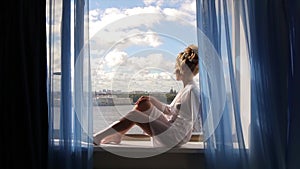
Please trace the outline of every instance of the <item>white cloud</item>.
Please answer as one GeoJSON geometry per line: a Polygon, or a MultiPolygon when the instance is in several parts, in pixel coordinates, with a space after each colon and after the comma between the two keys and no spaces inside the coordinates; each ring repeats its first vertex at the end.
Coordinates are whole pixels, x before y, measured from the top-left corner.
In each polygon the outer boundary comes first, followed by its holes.
{"type": "Polygon", "coordinates": [[[183,18],[187,16],[189,16],[188,13],[172,8],[165,8],[164,7],[163,12],[166,16],[170,16],[167,18],[170,20],[177,20],[179,18],[183,18]]]}
{"type": "Polygon", "coordinates": [[[189,1],[184,1],[181,5],[179,9],[179,10],[184,11],[190,13],[196,14],[196,1],[194,0],[187,0],[189,1]]]}
{"type": "Polygon", "coordinates": [[[163,14],[167,17],[164,19],[177,22],[183,24],[188,24],[196,26],[196,16],[195,18],[196,11],[196,7],[195,7],[191,4],[182,4],[180,8],[179,9],[173,8],[165,8],[162,10],[163,14]]]}
{"type": "Polygon", "coordinates": [[[132,57],[128,58],[127,64],[130,65],[137,65],[135,66],[137,70],[148,67],[158,68],[166,70],[171,72],[172,70],[173,72],[174,65],[171,61],[167,60],[163,56],[162,54],[151,54],[146,56],[132,57]]]}
{"type": "Polygon", "coordinates": [[[89,22],[90,33],[90,37],[92,37],[100,30],[107,25],[112,23],[120,19],[125,17],[126,15],[121,12],[122,11],[116,8],[109,8],[104,11],[102,11],[99,9],[92,10],[89,12],[90,24],[89,22]]]}
{"type": "Polygon", "coordinates": [[[155,13],[157,14],[160,13],[161,9],[157,6],[156,7],[154,6],[150,6],[146,7],[136,7],[129,9],[124,10],[124,13],[128,16],[140,14],[150,13],[154,14],[152,13],[156,14],[155,13]]]}
{"type": "Polygon", "coordinates": [[[127,53],[120,51],[114,50],[110,52],[105,56],[105,64],[110,67],[112,68],[121,64],[125,62],[126,62],[128,56],[127,53]]]}
{"type": "Polygon", "coordinates": [[[126,43],[130,42],[130,44],[139,45],[146,45],[152,47],[156,47],[162,44],[161,40],[160,39],[158,34],[154,32],[148,31],[146,32],[141,32],[132,36],[129,38],[128,38],[126,43]]]}
{"type": "Polygon", "coordinates": [[[155,15],[160,13],[160,8],[151,6],[149,7],[138,7],[126,9],[110,8],[108,8],[103,11],[99,9],[92,10],[89,12],[90,18],[90,37],[93,37],[97,32],[113,23],[119,23],[116,21],[118,21],[123,25],[115,25],[114,27],[122,26],[124,28],[134,28],[143,25],[150,26],[154,23],[158,22],[160,20],[155,15]],[[145,19],[146,14],[154,14],[150,18],[149,16],[151,15],[147,15],[147,19],[145,19]],[[133,16],[136,15],[136,17],[131,17],[129,16],[133,16]],[[141,16],[137,15],[141,14],[141,16]]]}
{"type": "MultiPolygon", "coordinates": [[[[131,90],[135,86],[142,85],[148,87],[148,91],[154,90],[159,84],[168,85],[164,83],[176,83],[173,76],[174,63],[166,58],[161,54],[149,54],[145,56],[135,56],[129,57],[125,52],[117,51],[112,51],[103,59],[96,58],[91,61],[95,63],[92,66],[92,75],[94,83],[92,84],[94,89],[98,90],[105,89],[109,89],[112,87],[116,90],[124,90],[122,91],[131,90]]],[[[160,89],[169,90],[171,86],[166,86],[160,89]]]]}
{"type": "Polygon", "coordinates": [[[151,5],[160,6],[164,3],[164,0],[144,0],[144,4],[147,6],[151,5]]]}
{"type": "Polygon", "coordinates": [[[100,17],[103,24],[104,25],[105,25],[115,22],[115,21],[120,19],[126,17],[126,14],[121,10],[117,8],[110,8],[106,9],[103,13],[100,13],[100,17]]]}
{"type": "Polygon", "coordinates": [[[94,22],[94,26],[92,23],[91,28],[92,28],[91,33],[94,32],[94,35],[90,37],[93,42],[95,47],[105,49],[109,48],[114,45],[118,44],[119,46],[124,48],[133,45],[147,45],[155,47],[161,44],[160,40],[157,34],[153,33],[151,30],[152,24],[159,22],[161,16],[153,14],[145,14],[141,15],[137,15],[129,16],[125,18],[118,20],[108,25],[97,31],[96,28],[103,27],[98,24],[104,24],[100,22],[94,22]]]}

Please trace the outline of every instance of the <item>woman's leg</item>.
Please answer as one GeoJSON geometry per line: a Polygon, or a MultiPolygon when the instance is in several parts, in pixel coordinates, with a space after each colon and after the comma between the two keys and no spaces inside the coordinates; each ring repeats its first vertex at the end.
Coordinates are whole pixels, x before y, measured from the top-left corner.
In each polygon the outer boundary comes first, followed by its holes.
{"type": "Polygon", "coordinates": [[[146,99],[149,97],[143,97],[142,95],[136,103],[136,105],[134,109],[144,113],[146,115],[146,119],[138,120],[135,124],[142,128],[144,132],[151,136],[159,134],[164,131],[170,127],[170,124],[167,119],[163,116],[161,112],[157,112],[157,110],[153,104],[151,103],[149,99],[146,99]],[[156,111],[152,114],[150,114],[154,111],[156,111]]]}
{"type": "Polygon", "coordinates": [[[154,121],[149,121],[150,111],[148,112],[143,112],[134,110],[130,112],[127,115],[121,119],[100,132],[96,133],[94,136],[94,144],[105,143],[114,142],[118,144],[120,143],[123,135],[135,124],[142,128],[144,132],[151,136],[159,134],[164,131],[167,130],[170,125],[166,118],[162,115],[156,119],[152,120],[154,121]]]}
{"type": "Polygon", "coordinates": [[[115,143],[119,144],[121,140],[123,135],[131,128],[133,127],[134,123],[134,122],[123,117],[123,118],[110,125],[110,126],[103,130],[95,134],[94,133],[93,139],[94,137],[94,144],[98,144],[97,145],[101,143],[115,142],[115,143]]]}

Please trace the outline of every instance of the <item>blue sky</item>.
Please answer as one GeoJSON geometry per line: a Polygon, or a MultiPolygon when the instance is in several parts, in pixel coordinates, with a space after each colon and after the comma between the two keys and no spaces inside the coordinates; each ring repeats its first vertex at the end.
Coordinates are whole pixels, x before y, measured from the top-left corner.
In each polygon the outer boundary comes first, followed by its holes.
{"type": "MultiPolygon", "coordinates": [[[[168,7],[179,8],[179,5],[185,1],[183,0],[90,0],[89,3],[90,3],[89,5],[91,10],[99,8],[105,9],[106,8],[121,8],[119,9],[125,8],[144,7],[150,5],[159,5],[162,7],[168,7]]],[[[187,1],[185,2],[189,2],[191,1],[187,1]]]]}
{"type": "Polygon", "coordinates": [[[90,0],[89,4],[90,6],[89,18],[91,53],[92,86],[94,91],[105,89],[128,91],[132,90],[161,91],[168,91],[172,88],[179,90],[182,84],[176,81],[173,74],[176,55],[183,50],[188,44],[196,44],[196,7],[195,0],[143,0],[90,0]]]}

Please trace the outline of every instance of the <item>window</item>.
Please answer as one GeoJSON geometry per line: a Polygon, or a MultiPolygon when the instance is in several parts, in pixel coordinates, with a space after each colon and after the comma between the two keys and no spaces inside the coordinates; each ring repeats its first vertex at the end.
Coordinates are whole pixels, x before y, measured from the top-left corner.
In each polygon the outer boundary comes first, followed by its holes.
{"type": "MultiPolygon", "coordinates": [[[[93,99],[93,128],[94,132],[103,129],[133,108],[133,104],[140,95],[152,95],[157,97],[162,101],[169,104],[181,87],[181,83],[176,81],[173,74],[176,55],[188,44],[197,44],[196,25],[196,0],[174,1],[130,0],[131,1],[117,0],[89,0],[89,22],[91,66],[93,99]]],[[[231,24],[232,30],[235,34],[232,44],[232,52],[239,98],[243,132],[246,146],[249,144],[248,133],[250,122],[250,67],[247,53],[243,28],[238,16],[238,12],[233,12],[237,16],[232,16],[231,24]]],[[[52,68],[53,72],[52,80],[53,86],[52,91],[54,95],[53,104],[58,106],[54,106],[54,128],[59,129],[60,111],[60,83],[61,79],[60,68],[60,52],[59,48],[52,48],[55,57],[50,62],[54,63],[52,68]]],[[[142,130],[137,126],[128,132],[131,134],[141,134],[142,130]]],[[[59,30],[61,25],[58,22],[52,26],[53,30],[59,30]]],[[[53,35],[53,43],[59,44],[61,40],[53,35]]],[[[229,63],[223,60],[224,68],[229,63]]],[[[57,21],[59,21],[61,16],[57,15],[57,21]]],[[[230,81],[227,76],[224,81],[230,81]]],[[[199,79],[195,79],[197,83],[199,79]]]]}
{"type": "MultiPolygon", "coordinates": [[[[103,129],[113,122],[117,120],[132,109],[134,102],[142,95],[151,95],[156,97],[166,103],[170,103],[173,99],[175,95],[180,89],[182,84],[174,79],[174,73],[175,59],[178,53],[182,50],[189,44],[197,44],[196,27],[196,7],[195,0],[181,1],[151,1],[135,0],[131,1],[115,0],[104,0],[100,1],[90,0],[90,28],[91,50],[90,52],[91,58],[92,83],[94,106],[93,110],[94,119],[93,124],[95,132],[103,129]]],[[[129,131],[129,134],[141,134],[144,132],[136,126],[129,131]]]]}

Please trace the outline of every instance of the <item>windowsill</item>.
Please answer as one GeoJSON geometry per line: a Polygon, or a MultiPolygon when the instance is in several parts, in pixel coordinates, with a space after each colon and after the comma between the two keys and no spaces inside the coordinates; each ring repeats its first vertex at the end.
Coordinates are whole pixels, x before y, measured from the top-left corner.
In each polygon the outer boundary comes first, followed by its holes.
{"type": "MultiPolygon", "coordinates": [[[[94,146],[94,152],[104,151],[123,152],[144,152],[142,151],[148,152],[152,151],[155,152],[160,150],[161,149],[165,149],[167,148],[153,147],[152,144],[150,137],[145,135],[139,134],[127,134],[122,140],[120,144],[103,144],[98,146],[94,146]]],[[[166,153],[203,153],[204,146],[202,141],[202,137],[198,135],[193,135],[190,141],[187,143],[178,147],[174,147],[169,149],[166,153]]]]}
{"type": "MultiPolygon", "coordinates": [[[[153,148],[151,141],[139,141],[127,140],[123,140],[121,143],[116,145],[112,144],[105,144],[97,146],[94,146],[94,152],[104,151],[121,152],[133,152],[131,153],[138,152],[152,152],[150,151],[156,152],[161,150],[159,149],[164,149],[166,148],[154,147],[153,148]]],[[[203,143],[201,142],[189,142],[179,147],[174,147],[168,150],[166,153],[203,153],[203,143]]]]}

